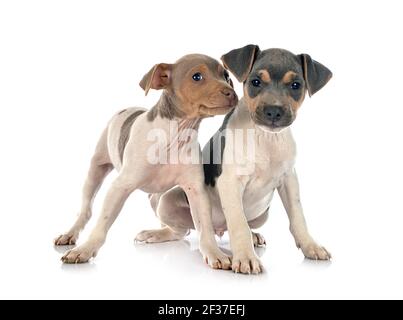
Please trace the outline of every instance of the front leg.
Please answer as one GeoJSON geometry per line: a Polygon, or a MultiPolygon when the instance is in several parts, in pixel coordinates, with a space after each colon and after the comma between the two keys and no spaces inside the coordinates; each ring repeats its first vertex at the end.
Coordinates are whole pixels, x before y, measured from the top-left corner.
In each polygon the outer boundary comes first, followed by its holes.
{"type": "Polygon", "coordinates": [[[83,263],[88,262],[91,258],[96,256],[98,251],[105,242],[107,233],[120,212],[126,199],[135,188],[135,184],[125,175],[120,174],[115,180],[109,190],[104,201],[101,215],[98,220],[97,224],[87,241],[81,245],[69,251],[61,258],[64,263],[83,263]]]}
{"type": "Polygon", "coordinates": [[[210,199],[207,193],[207,191],[202,178],[198,179],[191,178],[196,181],[200,181],[200,183],[183,183],[181,186],[185,192],[189,202],[192,217],[194,225],[199,234],[199,248],[207,264],[215,269],[223,269],[227,270],[231,268],[231,259],[219,249],[215,237],[211,213],[211,206],[210,199]]]}
{"type": "Polygon", "coordinates": [[[252,273],[257,274],[262,272],[262,268],[261,263],[254,250],[253,243],[252,234],[243,210],[243,205],[242,200],[244,189],[236,175],[230,176],[221,175],[217,180],[217,184],[223,212],[225,216],[230,239],[231,246],[233,253],[232,270],[235,272],[247,273],[248,274],[252,273]]]}
{"type": "Polygon", "coordinates": [[[317,244],[309,234],[303,212],[300,200],[299,187],[297,176],[295,170],[294,170],[285,176],[281,184],[278,188],[278,191],[290,221],[290,230],[295,240],[297,247],[301,249],[305,256],[310,259],[321,260],[329,260],[331,257],[330,253],[323,247],[317,244]]]}

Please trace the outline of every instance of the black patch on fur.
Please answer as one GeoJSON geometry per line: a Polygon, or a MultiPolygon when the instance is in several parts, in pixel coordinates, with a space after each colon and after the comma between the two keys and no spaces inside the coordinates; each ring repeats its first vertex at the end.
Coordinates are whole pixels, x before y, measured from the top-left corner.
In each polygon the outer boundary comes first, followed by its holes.
{"type": "Polygon", "coordinates": [[[309,94],[311,96],[321,89],[328,82],[332,76],[332,72],[326,67],[320,63],[314,60],[307,54],[302,54],[300,55],[302,67],[304,72],[304,76],[309,94]]]}
{"type": "Polygon", "coordinates": [[[301,64],[301,58],[288,51],[281,49],[269,49],[267,50],[261,51],[254,64],[251,72],[246,81],[246,87],[248,94],[251,98],[254,98],[265,91],[267,91],[281,95],[290,95],[294,100],[298,101],[301,97],[303,93],[304,83],[303,70],[301,64]],[[289,87],[285,86],[281,81],[286,73],[290,71],[294,71],[297,75],[296,79],[300,79],[302,85],[300,90],[293,90],[289,87]],[[271,81],[269,84],[262,81],[260,87],[255,87],[251,84],[253,79],[260,79],[258,72],[261,70],[267,70],[269,73],[271,81]]]}
{"type": "Polygon", "coordinates": [[[149,121],[153,121],[158,115],[162,118],[166,118],[170,120],[174,119],[176,117],[182,117],[184,116],[184,112],[183,112],[176,106],[168,95],[164,92],[161,96],[160,99],[156,105],[147,112],[147,120],[149,121]]]}
{"type": "Polygon", "coordinates": [[[301,58],[286,50],[282,49],[268,49],[261,52],[256,61],[253,67],[254,71],[262,69],[268,70],[271,80],[280,81],[283,77],[286,72],[291,71],[302,76],[303,72],[301,64],[301,58]]]}
{"type": "Polygon", "coordinates": [[[138,110],[133,113],[129,116],[127,118],[124,122],[121,128],[119,140],[118,144],[118,148],[121,162],[123,160],[123,156],[124,152],[129,136],[131,128],[134,122],[138,116],[145,112],[145,110],[138,110]]]}
{"type": "Polygon", "coordinates": [[[289,86],[288,91],[289,89],[289,94],[292,98],[293,100],[298,101],[301,99],[304,92],[304,82],[303,80],[299,80],[297,81],[301,83],[301,87],[298,89],[293,89],[291,88],[291,84],[289,84],[289,86]]]}
{"type": "Polygon", "coordinates": [[[256,45],[248,45],[241,48],[233,50],[222,56],[221,59],[223,62],[225,67],[231,71],[235,76],[239,82],[244,82],[248,74],[252,68],[253,63],[256,57],[259,53],[259,47],[256,45]]]}
{"type": "Polygon", "coordinates": [[[215,188],[216,183],[216,179],[220,176],[222,172],[222,168],[223,154],[225,146],[225,135],[223,132],[226,128],[229,120],[235,109],[233,109],[226,115],[222,124],[218,131],[209,141],[203,150],[203,165],[205,180],[205,184],[215,188]],[[220,147],[221,149],[219,153],[214,149],[220,147]],[[214,156],[217,156],[217,153],[220,159],[214,159],[214,156]],[[220,139],[220,141],[217,145],[216,139],[220,139]]]}
{"type": "Polygon", "coordinates": [[[263,90],[271,84],[266,83],[262,81],[259,87],[256,87],[252,85],[252,80],[257,79],[261,80],[260,79],[260,76],[256,73],[252,73],[249,77],[246,84],[245,84],[247,87],[247,91],[250,98],[254,98],[259,95],[262,91],[263,90]]]}
{"type": "Polygon", "coordinates": [[[183,190],[183,194],[185,198],[186,203],[189,205],[190,205],[188,198],[185,192],[183,190]]]}

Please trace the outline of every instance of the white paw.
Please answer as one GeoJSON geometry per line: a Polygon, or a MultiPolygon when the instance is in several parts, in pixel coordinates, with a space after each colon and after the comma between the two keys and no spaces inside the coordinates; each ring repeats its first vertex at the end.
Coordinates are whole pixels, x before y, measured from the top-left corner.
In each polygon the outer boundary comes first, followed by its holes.
{"type": "Polygon", "coordinates": [[[75,234],[67,233],[61,235],[54,240],[54,245],[58,246],[71,245],[75,245],[78,238],[78,234],[75,234]]]}
{"type": "Polygon", "coordinates": [[[228,256],[224,253],[218,248],[219,247],[215,248],[213,246],[209,247],[204,247],[200,246],[200,251],[203,256],[204,261],[212,268],[215,269],[231,270],[231,260],[229,256],[228,256]]]}
{"type": "Polygon", "coordinates": [[[254,252],[250,252],[252,253],[242,253],[234,254],[233,260],[232,263],[232,269],[235,273],[252,274],[258,274],[262,272],[263,268],[261,263],[259,259],[254,252]]]}
{"type": "Polygon", "coordinates": [[[96,256],[98,249],[96,246],[87,244],[83,244],[83,245],[73,249],[65,253],[61,259],[63,263],[71,264],[82,263],[86,263],[92,258],[96,256]]]}
{"type": "Polygon", "coordinates": [[[135,239],[135,241],[148,243],[157,243],[171,241],[180,240],[184,237],[175,233],[170,229],[166,227],[165,227],[161,229],[151,230],[145,230],[138,233],[135,239]]]}
{"type": "Polygon", "coordinates": [[[254,246],[257,247],[265,246],[266,245],[266,241],[262,234],[257,233],[253,232],[252,233],[252,237],[254,246]]]}
{"type": "Polygon", "coordinates": [[[329,260],[331,259],[331,255],[324,247],[320,246],[314,242],[310,242],[310,243],[303,245],[300,246],[301,249],[306,258],[316,260],[329,260]]]}

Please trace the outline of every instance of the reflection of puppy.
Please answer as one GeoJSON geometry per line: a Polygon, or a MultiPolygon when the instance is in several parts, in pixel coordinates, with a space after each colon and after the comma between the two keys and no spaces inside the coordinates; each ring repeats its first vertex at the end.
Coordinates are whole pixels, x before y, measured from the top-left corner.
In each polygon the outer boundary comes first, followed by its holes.
{"type": "MultiPolygon", "coordinates": [[[[269,206],[276,188],[279,193],[290,220],[290,229],[298,246],[307,258],[325,260],[330,259],[330,254],[315,242],[308,232],[300,201],[298,182],[294,168],[295,154],[295,144],[289,127],[296,118],[297,111],[304,99],[306,90],[311,96],[322,88],[332,76],[331,72],[323,65],[313,60],[307,54],[295,55],[283,49],[272,49],[261,51],[254,44],[226,53],[222,58],[225,66],[243,83],[244,95],[235,110],[227,115],[221,128],[213,137],[208,145],[203,149],[205,178],[213,209],[213,222],[216,233],[221,234],[228,229],[233,253],[232,269],[236,272],[249,273],[261,273],[260,262],[254,251],[253,246],[264,245],[266,240],[260,235],[249,230],[263,225],[267,219],[269,206]],[[247,141],[247,132],[251,130],[254,134],[254,155],[247,154],[248,148],[243,148],[240,152],[236,143],[230,143],[228,134],[238,128],[244,136],[243,141],[247,141]],[[232,163],[229,159],[236,159],[240,157],[244,160],[244,164],[232,163]],[[239,175],[245,167],[254,169],[245,174],[239,175]]],[[[189,209],[182,189],[176,188],[164,194],[158,204],[158,215],[163,215],[168,224],[182,225],[182,228],[192,228],[189,209]],[[174,211],[181,214],[174,215],[174,211]]]]}
{"type": "MultiPolygon", "coordinates": [[[[200,235],[200,249],[205,259],[214,267],[230,268],[230,260],[217,246],[212,229],[211,214],[211,207],[204,183],[203,169],[201,164],[183,164],[179,163],[151,164],[147,156],[152,144],[147,138],[151,130],[158,129],[164,133],[169,146],[178,145],[178,155],[185,154],[196,139],[195,135],[180,144],[176,143],[179,135],[170,133],[173,121],[180,133],[190,128],[197,129],[203,117],[226,113],[236,105],[237,97],[233,89],[228,73],[219,62],[207,56],[194,54],[183,57],[174,64],[157,64],[143,78],[140,84],[147,94],[149,89],[165,89],[158,103],[150,111],[140,108],[126,109],[115,115],[102,135],[95,151],[83,192],[83,201],[80,215],[71,230],[55,239],[55,245],[75,244],[79,234],[91,216],[91,206],[96,193],[106,175],[115,167],[120,173],[113,183],[105,199],[102,213],[94,230],[86,242],[63,256],[62,261],[68,263],[83,263],[95,256],[105,241],[107,232],[118,215],[127,197],[137,188],[149,193],[164,192],[177,185],[181,186],[186,192],[200,235]]],[[[153,237],[164,240],[172,240],[184,236],[179,231],[166,227],[152,234],[153,237]]]]}

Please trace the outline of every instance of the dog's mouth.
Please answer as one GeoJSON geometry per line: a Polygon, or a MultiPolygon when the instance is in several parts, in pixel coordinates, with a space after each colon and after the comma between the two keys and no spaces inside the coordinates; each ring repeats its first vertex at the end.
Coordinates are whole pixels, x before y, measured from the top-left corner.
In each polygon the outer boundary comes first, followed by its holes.
{"type": "Polygon", "coordinates": [[[256,124],[258,128],[262,130],[263,131],[271,133],[279,133],[285,129],[289,127],[289,125],[285,126],[270,125],[264,124],[265,125],[260,124],[256,124]]]}
{"type": "Polygon", "coordinates": [[[236,104],[230,103],[230,104],[222,106],[212,106],[200,105],[199,109],[200,113],[207,116],[222,115],[226,114],[235,107],[236,104]]]}
{"type": "Polygon", "coordinates": [[[254,113],[250,115],[252,119],[259,128],[265,132],[278,133],[287,128],[292,124],[295,119],[292,117],[288,117],[288,119],[285,119],[281,121],[271,121],[264,118],[260,115],[256,113],[254,113]]]}
{"type": "Polygon", "coordinates": [[[209,99],[207,104],[200,104],[199,108],[199,112],[204,115],[210,116],[219,115],[224,115],[226,114],[235,107],[238,103],[238,97],[235,95],[234,97],[226,99],[217,99],[213,98],[209,99]]]}

